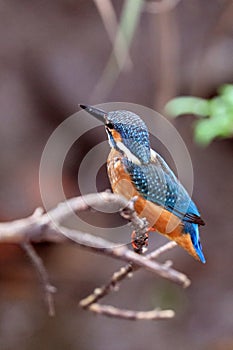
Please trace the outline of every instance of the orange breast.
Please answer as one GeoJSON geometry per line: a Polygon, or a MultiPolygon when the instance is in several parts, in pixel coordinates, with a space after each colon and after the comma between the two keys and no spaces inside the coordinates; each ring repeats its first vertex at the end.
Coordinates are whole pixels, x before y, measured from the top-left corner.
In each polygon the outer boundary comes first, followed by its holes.
{"type": "Polygon", "coordinates": [[[195,258],[199,260],[192,243],[190,235],[183,233],[183,229],[181,220],[173,214],[160,206],[153,203],[143,198],[133,185],[130,177],[125,171],[122,161],[122,154],[113,149],[112,148],[107,161],[107,167],[109,179],[112,187],[113,192],[121,195],[130,200],[133,197],[137,196],[138,198],[135,203],[135,210],[140,217],[145,217],[149,223],[150,227],[157,231],[168,238],[175,241],[187,251],[195,258]]]}

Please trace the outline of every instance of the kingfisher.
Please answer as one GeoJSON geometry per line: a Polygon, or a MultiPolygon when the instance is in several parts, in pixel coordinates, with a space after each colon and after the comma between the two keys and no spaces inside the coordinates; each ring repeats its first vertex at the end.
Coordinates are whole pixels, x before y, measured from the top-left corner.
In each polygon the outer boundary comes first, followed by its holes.
{"type": "Polygon", "coordinates": [[[190,197],[188,193],[163,158],[155,151],[150,146],[149,132],[145,123],[138,115],[130,111],[124,110],[119,110],[107,112],[88,105],[80,105],[80,107],[103,123],[107,134],[109,143],[111,150],[107,160],[107,169],[108,175],[113,192],[123,196],[128,200],[135,198],[134,208],[137,213],[140,217],[146,218],[150,227],[148,231],[156,231],[169,239],[174,241],[196,259],[205,264],[205,259],[200,241],[199,230],[199,225],[205,225],[195,204],[190,197]]]}

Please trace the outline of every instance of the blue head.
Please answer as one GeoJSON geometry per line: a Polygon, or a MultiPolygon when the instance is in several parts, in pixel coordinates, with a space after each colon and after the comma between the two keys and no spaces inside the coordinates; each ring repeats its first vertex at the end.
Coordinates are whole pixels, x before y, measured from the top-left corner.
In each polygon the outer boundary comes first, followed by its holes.
{"type": "Polygon", "coordinates": [[[89,106],[80,105],[80,107],[84,109],[89,113],[101,121],[105,124],[105,128],[107,133],[110,145],[112,147],[124,154],[128,158],[136,163],[141,164],[145,164],[149,163],[150,159],[150,151],[149,134],[146,125],[140,117],[134,113],[129,111],[123,110],[109,112],[105,112],[96,108],[89,106]]]}

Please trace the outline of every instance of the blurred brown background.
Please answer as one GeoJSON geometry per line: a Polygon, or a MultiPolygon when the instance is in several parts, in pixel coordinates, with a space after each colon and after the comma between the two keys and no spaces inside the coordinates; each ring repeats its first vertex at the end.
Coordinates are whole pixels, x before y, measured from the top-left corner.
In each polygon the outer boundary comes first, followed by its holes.
{"type": "MultiPolygon", "coordinates": [[[[47,139],[59,123],[78,110],[78,102],[93,104],[112,101],[126,101],[144,105],[162,111],[164,105],[170,98],[182,94],[192,94],[203,97],[212,97],[221,83],[232,82],[233,55],[232,38],[233,5],[231,0],[200,0],[178,1],[174,9],[156,14],[142,11],[130,50],[131,64],[108,86],[102,75],[113,47],[94,1],[74,0],[43,1],[9,0],[0,2],[0,148],[1,152],[0,175],[0,219],[4,221],[29,215],[41,202],[38,179],[40,157],[47,139]]],[[[175,120],[175,125],[186,143],[192,158],[195,176],[194,198],[197,203],[207,224],[201,231],[203,247],[207,260],[207,265],[200,265],[179,248],[168,254],[164,258],[174,258],[175,267],[188,274],[192,281],[191,287],[185,290],[145,272],[135,274],[134,279],[124,283],[120,292],[106,298],[105,302],[126,308],[149,309],[157,306],[176,309],[176,316],[172,321],[152,322],[131,322],[97,317],[78,308],[78,300],[106,281],[121,263],[82,251],[73,245],[60,246],[45,244],[36,246],[48,269],[53,283],[57,286],[56,305],[57,316],[51,320],[48,316],[42,300],[43,296],[35,273],[27,257],[18,247],[5,245],[0,246],[0,349],[22,349],[26,350],[47,348],[66,349],[165,349],[204,349],[224,350],[233,349],[233,287],[232,260],[233,242],[232,235],[233,153],[233,140],[216,141],[206,148],[199,148],[192,140],[192,125],[194,118],[189,116],[175,120]]],[[[105,137],[104,131],[100,129],[91,139],[87,134],[69,159],[64,175],[64,185],[69,196],[77,194],[76,184],[78,165],[86,151],[105,137]]],[[[114,0],[113,5],[119,20],[124,1],[114,0]]],[[[104,168],[100,178],[100,186],[103,190],[109,186],[104,168]]]]}

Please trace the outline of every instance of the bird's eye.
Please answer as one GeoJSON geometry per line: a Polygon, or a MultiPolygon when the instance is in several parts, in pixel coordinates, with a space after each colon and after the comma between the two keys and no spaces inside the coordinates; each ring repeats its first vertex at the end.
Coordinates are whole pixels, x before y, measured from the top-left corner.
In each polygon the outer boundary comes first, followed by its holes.
{"type": "Polygon", "coordinates": [[[112,123],[110,122],[109,121],[106,125],[106,127],[110,129],[114,129],[114,127],[112,123]]]}

